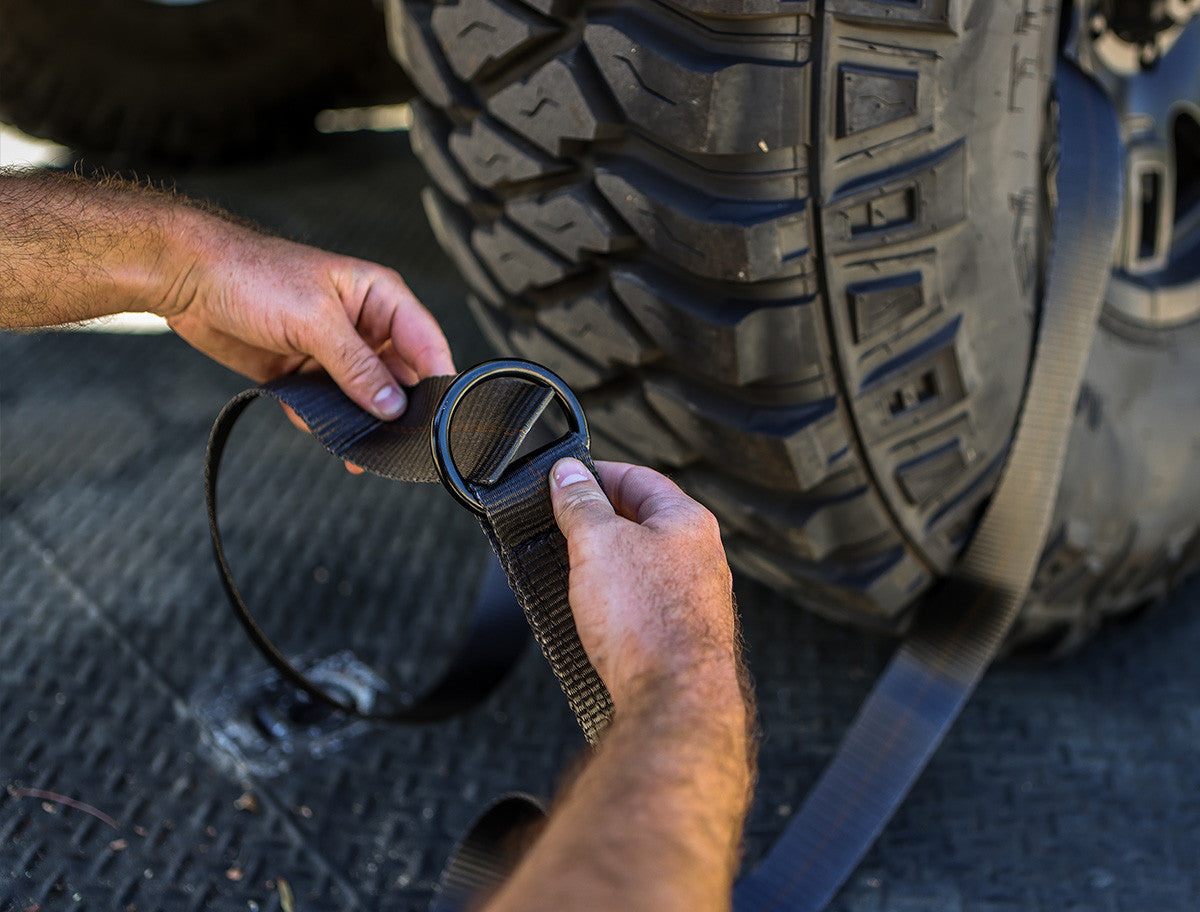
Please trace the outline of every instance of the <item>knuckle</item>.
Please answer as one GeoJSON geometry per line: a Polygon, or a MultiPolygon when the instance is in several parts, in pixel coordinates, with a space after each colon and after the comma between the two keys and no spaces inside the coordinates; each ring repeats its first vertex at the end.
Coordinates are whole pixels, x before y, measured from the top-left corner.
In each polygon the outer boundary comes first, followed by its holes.
{"type": "Polygon", "coordinates": [[[382,281],[395,284],[404,284],[399,271],[385,265],[363,260],[354,260],[358,275],[367,280],[382,281]]]}
{"type": "Polygon", "coordinates": [[[343,365],[347,378],[352,381],[368,380],[373,374],[375,369],[375,359],[363,346],[356,341],[348,339],[336,344],[333,354],[334,360],[343,365]]]}
{"type": "Polygon", "coordinates": [[[408,288],[399,272],[391,268],[380,266],[376,264],[366,264],[371,268],[360,272],[364,297],[383,297],[389,305],[394,305],[397,300],[408,292],[408,288]]]}
{"type": "Polygon", "coordinates": [[[711,511],[704,507],[697,504],[697,524],[704,533],[711,537],[719,539],[721,534],[721,530],[719,522],[715,515],[711,511]]]}
{"type": "Polygon", "coordinates": [[[676,506],[681,527],[686,531],[688,535],[697,539],[709,539],[720,536],[719,524],[713,513],[696,501],[683,495],[676,506]]]}

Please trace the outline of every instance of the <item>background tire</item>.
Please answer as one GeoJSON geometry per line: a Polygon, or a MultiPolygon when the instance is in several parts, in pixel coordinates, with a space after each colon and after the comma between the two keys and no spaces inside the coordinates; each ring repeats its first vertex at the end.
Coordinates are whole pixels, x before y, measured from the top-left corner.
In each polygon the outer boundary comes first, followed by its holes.
{"type": "MultiPolygon", "coordinates": [[[[650,462],[668,470],[721,518],[732,563],[825,615],[887,630],[902,629],[914,601],[951,565],[980,515],[1004,461],[1029,367],[1048,229],[1049,81],[1057,51],[1058,13],[1018,2],[830,0],[822,6],[773,0],[708,0],[592,5],[572,0],[394,0],[389,6],[392,46],[427,103],[419,107],[412,140],[436,186],[425,195],[430,222],[473,290],[472,308],[497,348],[547,363],[583,394],[600,456],[650,462]]],[[[1105,614],[1126,609],[1196,560],[1196,509],[1144,501],[1133,488],[1115,499],[1094,488],[1102,460],[1116,458],[1085,420],[1075,432],[1055,539],[1015,639],[1074,643],[1105,614]],[[1145,547],[1117,549],[1095,532],[1116,525],[1145,547]]],[[[1102,365],[1118,333],[1099,343],[1084,400],[1120,398],[1133,368],[1102,365]]],[[[1195,431],[1183,431],[1167,449],[1137,453],[1138,466],[1199,455],[1195,431]]],[[[1121,405],[1106,412],[1105,430],[1133,415],[1121,405]]]]}
{"type": "Polygon", "coordinates": [[[138,0],[0,0],[0,118],[31,134],[84,150],[140,162],[153,159],[188,162],[277,149],[312,132],[315,112],[328,107],[402,100],[412,93],[402,71],[388,55],[381,12],[371,0],[221,0],[175,5],[138,0]]]}

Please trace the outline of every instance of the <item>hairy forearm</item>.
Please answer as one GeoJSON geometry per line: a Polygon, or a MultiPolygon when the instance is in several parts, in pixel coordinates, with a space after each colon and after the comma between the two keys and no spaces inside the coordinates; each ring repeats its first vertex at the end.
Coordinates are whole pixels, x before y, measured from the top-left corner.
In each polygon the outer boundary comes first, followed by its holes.
{"type": "Polygon", "coordinates": [[[0,328],[44,326],[84,320],[125,311],[169,312],[186,292],[187,278],[195,259],[193,243],[203,220],[213,218],[172,195],[117,181],[92,182],[74,176],[43,172],[0,172],[0,328]]]}
{"type": "Polygon", "coordinates": [[[753,778],[754,752],[748,724],[754,713],[733,664],[699,670],[693,681],[650,684],[620,710],[593,758],[557,802],[547,826],[513,876],[486,906],[487,912],[558,909],[703,912],[728,908],[753,778]]]}
{"type": "Polygon", "coordinates": [[[383,266],[274,237],[204,203],[119,180],[87,181],[68,175],[0,170],[0,328],[47,326],[129,311],[148,311],[163,317],[180,338],[215,360],[259,382],[303,370],[325,369],[356,404],[385,420],[396,418],[406,405],[400,384],[415,384],[420,377],[454,372],[444,333],[396,272],[383,266]]]}

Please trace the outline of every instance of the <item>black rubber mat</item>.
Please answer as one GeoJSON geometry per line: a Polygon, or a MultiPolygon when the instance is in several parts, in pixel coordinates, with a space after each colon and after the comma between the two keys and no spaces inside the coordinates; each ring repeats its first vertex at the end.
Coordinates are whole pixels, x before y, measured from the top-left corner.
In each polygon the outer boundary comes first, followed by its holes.
{"type": "MultiPolygon", "coordinates": [[[[232,618],[211,565],[202,498],[201,463],[208,427],[223,401],[246,384],[172,338],[43,332],[0,339],[0,909],[423,910],[454,838],[489,799],[512,789],[547,795],[584,743],[536,649],[485,705],[449,723],[392,729],[345,722],[285,700],[232,618]]],[[[834,906],[860,912],[1196,909],[1200,901],[1200,588],[1193,583],[1155,613],[1109,631],[1065,663],[1007,660],[990,673],[914,792],[834,906]]],[[[438,487],[411,488],[348,476],[268,405],[256,405],[232,442],[223,509],[231,560],[250,600],[288,653],[362,682],[366,664],[416,684],[448,649],[487,556],[478,526],[438,487]]],[[[177,176],[180,189],[218,201],[283,233],[397,266],[442,321],[463,366],[488,355],[463,306],[463,287],[433,244],[416,199],[421,178],[402,134],[337,136],[286,162],[177,176]]],[[[890,650],[890,643],[805,615],[755,584],[737,585],[766,729],[759,789],[747,840],[747,858],[760,856],[824,764],[890,650]]]]}

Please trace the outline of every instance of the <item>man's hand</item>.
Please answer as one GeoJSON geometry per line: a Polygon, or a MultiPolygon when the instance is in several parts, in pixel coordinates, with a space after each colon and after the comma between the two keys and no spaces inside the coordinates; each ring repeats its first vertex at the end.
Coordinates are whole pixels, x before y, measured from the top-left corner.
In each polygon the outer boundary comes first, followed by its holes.
{"type": "Polygon", "coordinates": [[[614,697],[615,716],[588,765],[560,796],[542,832],[510,878],[484,908],[489,912],[566,909],[576,912],[714,912],[729,909],[742,828],[753,780],[752,708],[741,667],[730,577],[714,517],[666,478],[646,468],[598,463],[604,490],[578,460],[562,460],[551,472],[551,495],[556,518],[569,546],[569,598],[582,644],[614,697]]]}
{"type": "Polygon", "coordinates": [[[181,337],[219,362],[259,382],[319,365],[362,407],[384,419],[396,418],[406,406],[400,384],[413,385],[422,377],[455,373],[448,345],[435,319],[417,300],[396,272],[384,267],[253,232],[205,215],[198,226],[188,226],[197,219],[185,217],[171,230],[196,232],[189,245],[196,251],[189,268],[171,273],[173,281],[165,286],[158,311],[181,337]]]}
{"type": "Polygon", "coordinates": [[[612,694],[617,710],[639,689],[662,684],[692,692],[711,681],[737,695],[738,639],[732,600],[732,582],[715,517],[664,476],[645,467],[603,462],[596,464],[604,490],[578,460],[563,460],[554,467],[551,482],[552,503],[558,524],[567,539],[570,564],[569,597],[582,645],[612,694]]]}
{"type": "Polygon", "coordinates": [[[448,345],[436,322],[391,269],[261,234],[203,206],[170,194],[118,181],[93,182],[55,173],[0,171],[0,328],[47,326],[135,310],[163,315],[175,331],[202,352],[259,382],[320,364],[356,403],[382,418],[397,417],[406,405],[400,388],[426,376],[454,372],[448,345]]]}

